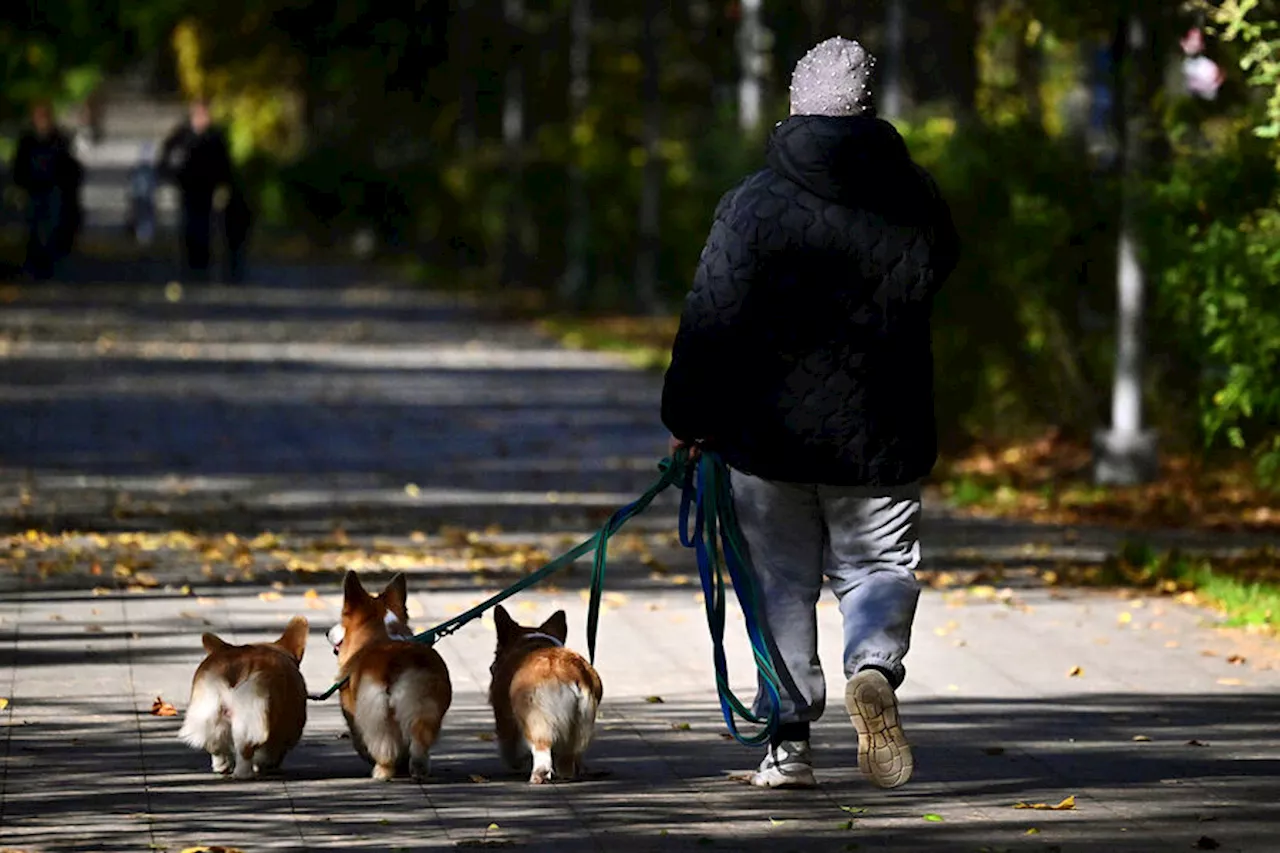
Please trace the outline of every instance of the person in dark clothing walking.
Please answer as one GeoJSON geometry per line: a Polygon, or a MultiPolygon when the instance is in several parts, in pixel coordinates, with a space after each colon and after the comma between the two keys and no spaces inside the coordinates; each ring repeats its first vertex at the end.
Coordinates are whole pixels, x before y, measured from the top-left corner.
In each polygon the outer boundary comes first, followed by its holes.
{"type": "Polygon", "coordinates": [[[165,139],[161,150],[159,168],[161,176],[176,183],[181,195],[183,243],[187,268],[190,273],[203,274],[209,269],[211,255],[211,233],[213,222],[215,199],[219,189],[229,188],[233,179],[229,149],[223,132],[212,124],[208,103],[198,99],[190,107],[189,118],[165,139]]]}
{"type": "Polygon", "coordinates": [[[79,194],[83,171],[72,150],[70,138],[57,127],[49,103],[37,103],[32,110],[32,127],[21,135],[12,164],[13,182],[26,192],[28,235],[25,264],[27,272],[38,280],[47,280],[53,276],[56,262],[69,252],[79,225],[79,194]]]}
{"type": "MultiPolygon", "coordinates": [[[[900,724],[895,689],[901,684],[918,595],[920,483],[937,461],[930,318],[932,299],[958,261],[958,240],[949,210],[929,173],[912,161],[904,141],[891,125],[875,117],[871,85],[874,60],[858,43],[835,37],[816,46],[798,64],[791,79],[791,116],[774,127],[765,166],[722,197],[680,323],[664,385],[661,412],[674,446],[713,449],[730,465],[734,505],[762,591],[761,601],[784,684],[781,723],[752,782],[761,787],[814,786],[808,726],[825,711],[826,686],[818,655],[816,609],[825,574],[837,598],[844,625],[845,703],[859,738],[859,767],[879,787],[897,787],[911,776],[913,760],[900,724]]],[[[762,688],[755,703],[758,714],[768,711],[762,688]]]]}

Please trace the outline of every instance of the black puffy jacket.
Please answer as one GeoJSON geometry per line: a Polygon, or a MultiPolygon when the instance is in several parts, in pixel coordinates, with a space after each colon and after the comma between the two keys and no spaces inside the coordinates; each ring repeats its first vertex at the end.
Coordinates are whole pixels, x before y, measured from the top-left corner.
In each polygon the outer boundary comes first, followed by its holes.
{"type": "Polygon", "coordinates": [[[663,393],[662,418],[674,436],[689,442],[700,441],[720,453],[731,466],[766,479],[838,485],[891,486],[918,480],[929,473],[937,459],[930,321],[932,298],[957,262],[958,240],[949,211],[930,175],[912,161],[902,138],[889,123],[870,117],[793,116],[776,126],[768,146],[767,165],[722,197],[682,316],[663,393]]]}

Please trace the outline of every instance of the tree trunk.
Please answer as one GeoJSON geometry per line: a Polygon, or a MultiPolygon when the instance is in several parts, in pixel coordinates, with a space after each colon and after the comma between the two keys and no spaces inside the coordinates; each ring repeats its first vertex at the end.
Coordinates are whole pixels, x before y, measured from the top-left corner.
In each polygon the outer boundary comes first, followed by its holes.
{"type": "Polygon", "coordinates": [[[508,35],[509,57],[504,86],[504,100],[502,118],[502,128],[507,167],[508,199],[501,283],[505,287],[525,284],[526,263],[523,244],[524,218],[523,180],[524,138],[525,134],[523,54],[525,15],[524,0],[504,0],[504,17],[508,35]]]}
{"type": "Polygon", "coordinates": [[[1015,53],[1018,89],[1027,107],[1028,122],[1036,127],[1042,128],[1044,119],[1043,99],[1041,94],[1044,61],[1043,40],[1038,36],[1032,41],[1028,41],[1028,28],[1032,25],[1033,13],[1023,8],[1023,31],[1018,37],[1015,53]]]}
{"type": "Polygon", "coordinates": [[[474,14],[474,0],[459,0],[458,11],[453,29],[459,73],[459,110],[456,128],[456,143],[461,154],[470,154],[474,151],[478,136],[478,87],[475,48],[477,44],[471,33],[478,24],[474,14]]]}
{"type": "Polygon", "coordinates": [[[1120,158],[1122,193],[1118,247],[1116,345],[1110,430],[1099,434],[1096,441],[1095,479],[1102,484],[1131,485],[1152,480],[1158,475],[1154,434],[1143,427],[1142,403],[1143,321],[1146,273],[1138,243],[1136,208],[1146,165],[1146,134],[1150,108],[1150,84],[1149,65],[1145,58],[1154,29],[1140,2],[1132,2],[1122,23],[1117,40],[1123,60],[1119,65],[1117,121],[1123,133],[1120,158]]]}
{"type": "Polygon", "coordinates": [[[906,4],[907,0],[886,0],[884,75],[883,74],[881,114],[888,120],[896,120],[902,118],[905,108],[905,92],[904,79],[907,17],[906,4]]]}
{"type": "Polygon", "coordinates": [[[636,269],[636,302],[643,313],[656,313],[659,307],[658,288],[660,242],[660,206],[663,171],[660,147],[661,127],[660,78],[659,55],[660,19],[664,11],[664,3],[659,0],[645,0],[641,56],[643,67],[642,98],[643,108],[643,147],[645,152],[639,212],[639,241],[636,269]]]}
{"type": "Polygon", "coordinates": [[[762,81],[766,59],[763,49],[765,38],[761,21],[762,0],[740,0],[741,18],[737,38],[740,71],[739,92],[739,117],[740,127],[744,133],[754,133],[760,125],[762,113],[762,81]]]}
{"type": "Polygon", "coordinates": [[[590,93],[590,49],[592,22],[590,0],[572,0],[570,15],[569,93],[570,147],[568,174],[568,223],[566,235],[567,266],[561,285],[561,299],[570,304],[580,303],[588,290],[589,276],[590,204],[577,136],[577,129],[585,115],[590,93]]]}

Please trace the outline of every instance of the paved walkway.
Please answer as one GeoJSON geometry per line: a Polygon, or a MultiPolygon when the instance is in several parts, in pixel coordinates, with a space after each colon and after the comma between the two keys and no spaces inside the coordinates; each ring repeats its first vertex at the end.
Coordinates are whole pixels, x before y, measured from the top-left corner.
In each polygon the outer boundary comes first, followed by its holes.
{"type": "MultiPolygon", "coordinates": [[[[619,544],[597,661],[606,689],[588,782],[535,789],[503,772],[488,736],[492,721],[484,701],[493,637],[489,619],[442,642],[456,692],[428,784],[374,785],[348,743],[336,704],[313,705],[306,735],[281,778],[238,784],[212,777],[204,760],[174,739],[180,719],[149,714],[157,695],[183,709],[204,629],[241,642],[270,638],[296,612],[313,619],[305,675],[315,690],[328,685],[335,667],[321,634],[336,617],[340,571],[409,572],[415,627],[422,628],[481,599],[646,485],[664,440],[654,416],[657,382],[607,357],[558,351],[524,329],[481,320],[476,305],[359,280],[339,271],[273,274],[271,287],[182,291],[112,284],[0,291],[0,523],[12,534],[0,568],[1,850],[147,851],[218,845],[257,850],[402,850],[501,847],[524,850],[1134,850],[1274,850],[1280,830],[1280,658],[1273,644],[1216,629],[1211,615],[1175,601],[1039,588],[1018,570],[1047,560],[1094,559],[1120,542],[1119,534],[929,519],[930,557],[936,571],[981,568],[989,583],[923,596],[904,694],[904,718],[917,749],[917,777],[897,792],[871,790],[857,776],[854,735],[835,705],[814,737],[823,785],[819,792],[760,793],[731,778],[758,757],[722,737],[703,616],[688,557],[671,544],[669,501],[619,544]],[[1016,802],[1054,804],[1074,795],[1072,811],[1015,810],[1016,802]]],[[[585,570],[520,597],[512,612],[530,622],[564,606],[580,648],[585,570]]],[[[820,608],[824,660],[834,692],[840,687],[837,612],[829,599],[820,608]]],[[[736,685],[749,685],[750,662],[735,619],[730,663],[736,685]]]]}

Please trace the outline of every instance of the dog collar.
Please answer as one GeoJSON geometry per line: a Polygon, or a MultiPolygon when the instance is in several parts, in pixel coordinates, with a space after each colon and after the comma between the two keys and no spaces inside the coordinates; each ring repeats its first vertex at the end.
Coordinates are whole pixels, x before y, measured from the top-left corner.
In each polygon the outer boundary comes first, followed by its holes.
{"type": "Polygon", "coordinates": [[[521,640],[531,640],[536,639],[549,641],[557,647],[563,647],[564,643],[557,638],[541,632],[532,632],[522,636],[521,640]]]}

